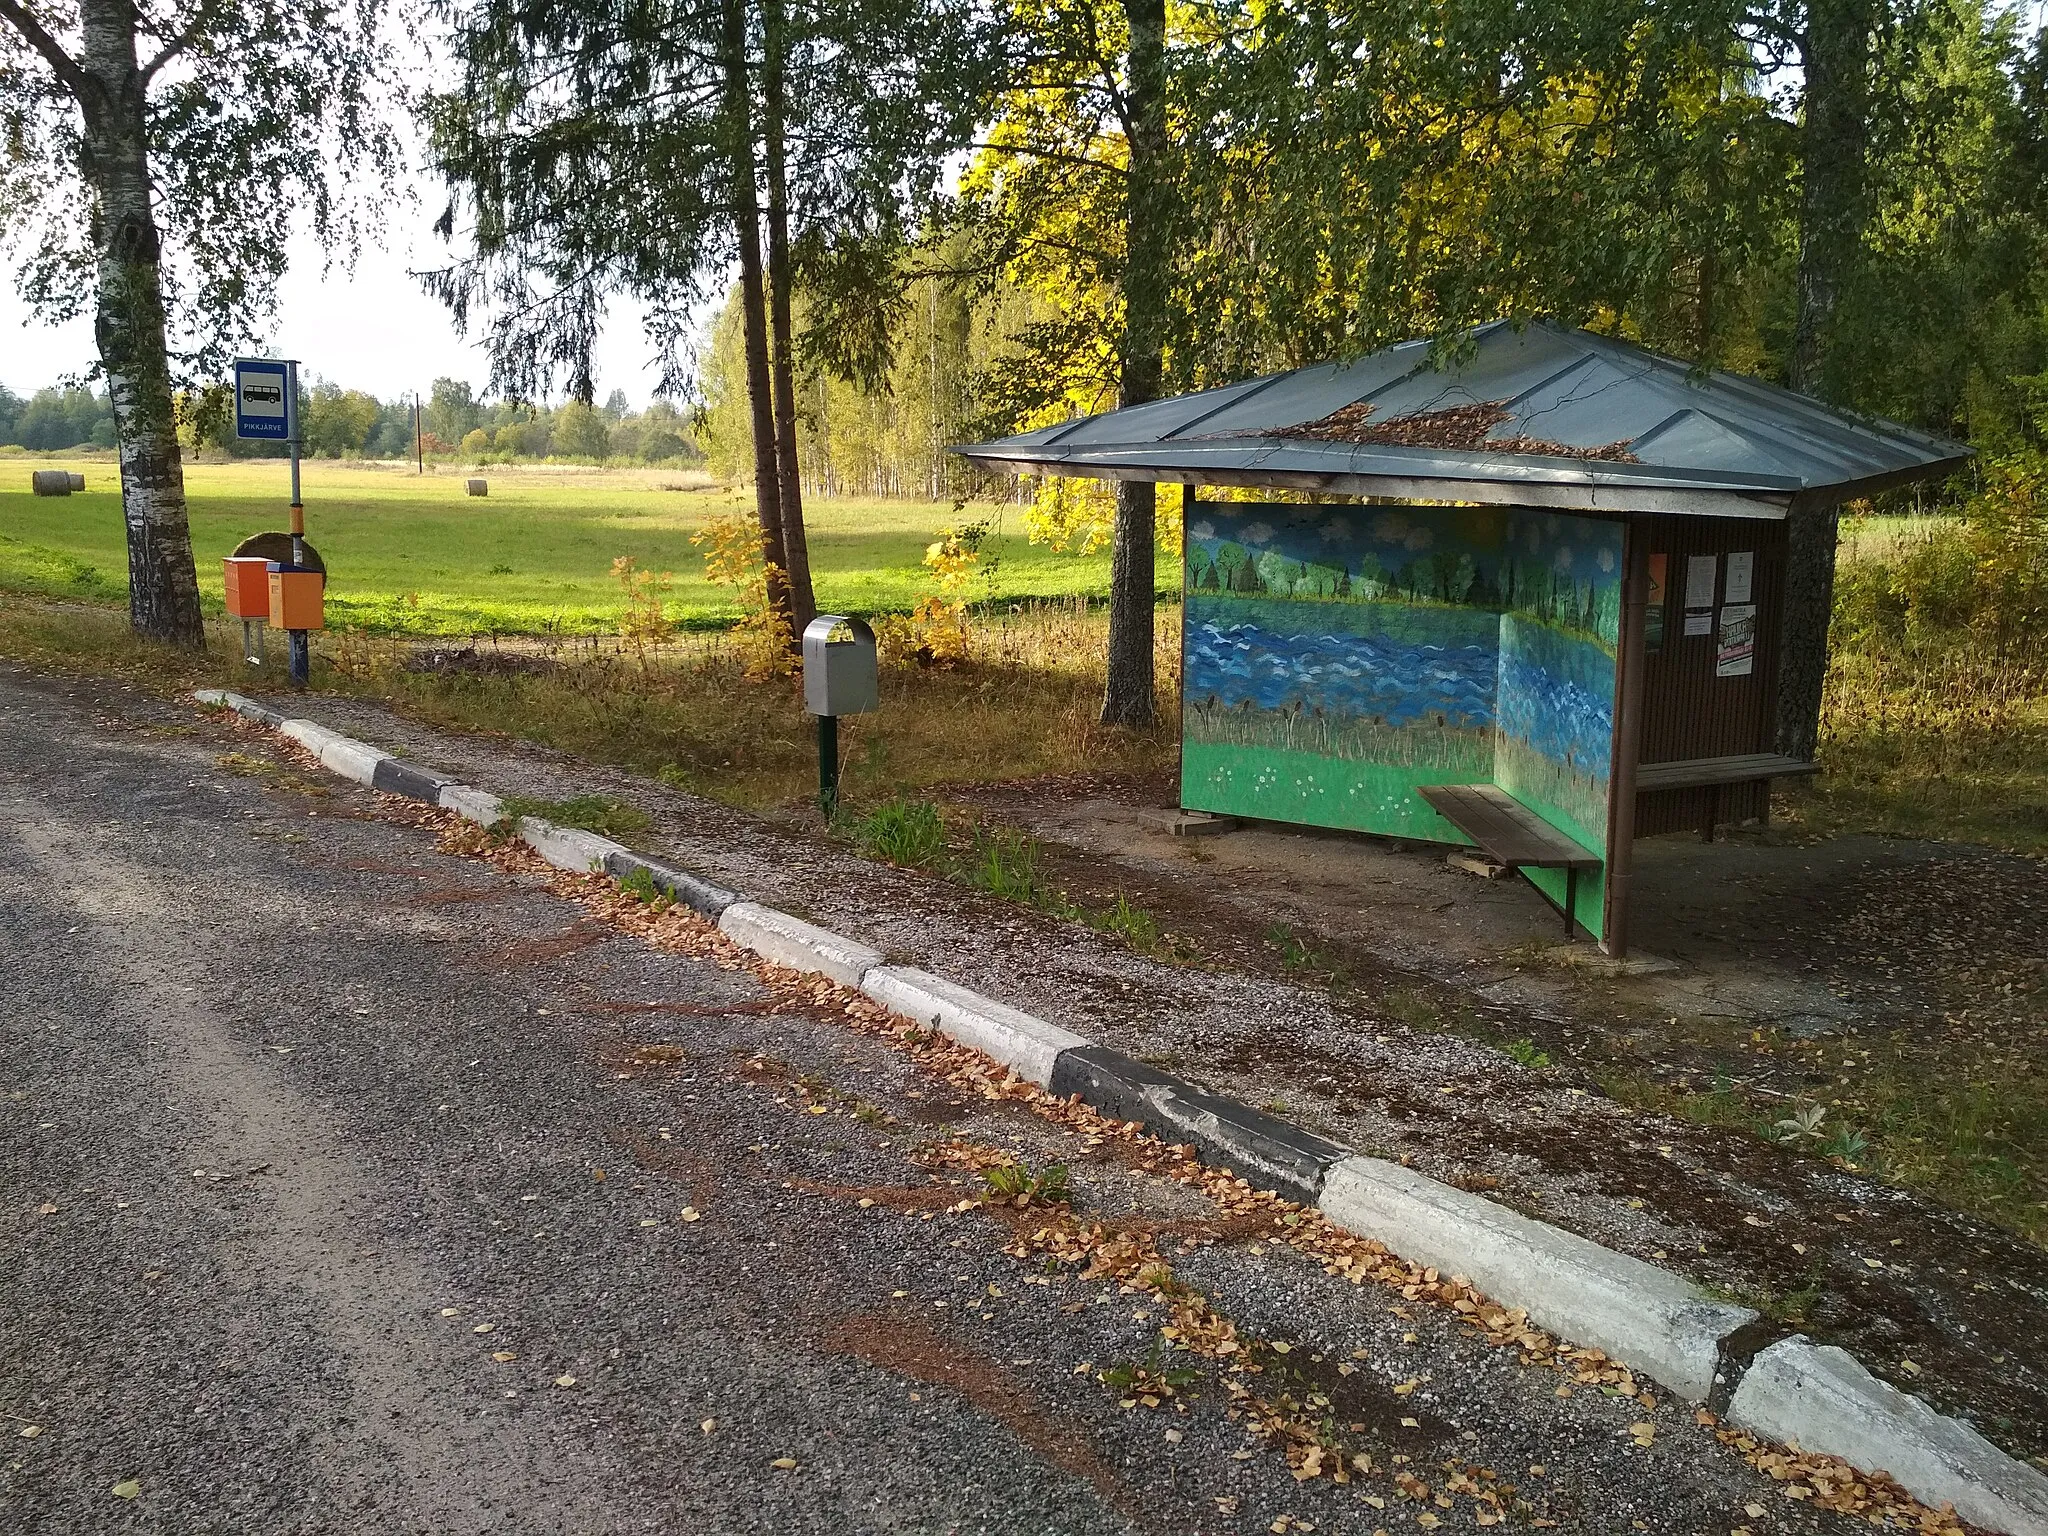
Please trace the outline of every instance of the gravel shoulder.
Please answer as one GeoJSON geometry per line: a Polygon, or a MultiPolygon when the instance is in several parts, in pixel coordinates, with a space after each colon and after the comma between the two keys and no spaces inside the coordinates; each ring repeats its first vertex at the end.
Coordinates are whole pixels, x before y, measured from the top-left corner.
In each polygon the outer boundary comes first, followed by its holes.
{"type": "MultiPolygon", "coordinates": [[[[1548,939],[1548,920],[1512,891],[1446,872],[1438,855],[1378,855],[1369,876],[1389,886],[1362,899],[1321,838],[1262,833],[1315,865],[1261,878],[1248,868],[1267,854],[1239,855],[1226,879],[1184,840],[1105,819],[1096,806],[1129,786],[1064,780],[1008,795],[999,812],[1048,840],[1059,876],[1081,890],[1126,894],[1196,942],[1200,965],[1161,963],[1093,930],[858,856],[799,818],[752,817],[635,775],[514,741],[435,729],[360,700],[319,699],[322,722],[484,786],[549,799],[596,791],[626,798],[654,818],[648,848],[842,932],[1254,1104],[1277,1104],[1301,1124],[1366,1151],[1391,1156],[1771,1311],[1796,1302],[1803,1330],[1851,1349],[1874,1370],[2025,1458],[2048,1455],[2048,1253],[2006,1232],[1909,1193],[1729,1131],[1625,1108],[1571,1067],[1528,1070],[1484,1042],[1625,1030],[1646,1003],[1628,990],[1482,958],[1477,944],[1450,931],[1462,903],[1494,904],[1548,939]],[[1265,936],[1274,922],[1292,923],[1342,965],[1344,986],[1281,966],[1265,936]],[[1445,933],[1375,923],[1375,904],[1419,906],[1445,933]],[[1350,937],[1332,931],[1332,910],[1352,913],[1350,937]]],[[[1746,1017],[1772,998],[1788,1013],[1818,1019],[1858,1004],[1825,983],[1811,930],[1778,926],[1776,960],[1795,980],[1760,1000],[1755,989],[1696,1001],[1746,1017]]],[[[1978,873],[2041,880],[2038,865],[1986,855],[1978,873]]],[[[1721,967],[1750,938],[1720,930],[1695,942],[1720,947],[1721,967]]],[[[1897,975],[1860,967],[1865,986],[1895,986],[1897,975]]],[[[1872,879],[1926,881],[1889,863],[1872,879]]],[[[1930,945],[1954,938],[1936,924],[1930,945]]]]}

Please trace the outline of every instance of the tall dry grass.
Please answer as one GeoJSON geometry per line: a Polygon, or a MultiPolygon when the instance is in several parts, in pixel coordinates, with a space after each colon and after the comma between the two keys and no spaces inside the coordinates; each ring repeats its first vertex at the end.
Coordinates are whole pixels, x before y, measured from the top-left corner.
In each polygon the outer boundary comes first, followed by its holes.
{"type": "Polygon", "coordinates": [[[1821,821],[1907,835],[1960,838],[2033,853],[2048,853],[2048,458],[2032,455],[1988,464],[1984,488],[1953,518],[1919,520],[1879,538],[1853,528],[1838,583],[1821,752],[1826,772],[1809,801],[1821,821]]]}
{"type": "MultiPolygon", "coordinates": [[[[451,726],[502,731],[641,772],[730,803],[757,808],[807,798],[816,788],[816,722],[803,711],[800,679],[763,674],[748,636],[684,634],[662,644],[631,647],[572,641],[486,649],[422,671],[429,654],[395,642],[356,639],[333,649],[336,687],[383,697],[410,715],[451,726]]],[[[1156,770],[1174,762],[1178,734],[1179,610],[1157,610],[1158,722],[1147,731],[1107,730],[1097,722],[1106,663],[1106,613],[1101,603],[1079,598],[1000,607],[971,617],[964,655],[947,665],[920,665],[885,642],[879,712],[841,720],[842,794],[851,806],[949,783],[983,782],[1071,772],[1156,770]]]]}

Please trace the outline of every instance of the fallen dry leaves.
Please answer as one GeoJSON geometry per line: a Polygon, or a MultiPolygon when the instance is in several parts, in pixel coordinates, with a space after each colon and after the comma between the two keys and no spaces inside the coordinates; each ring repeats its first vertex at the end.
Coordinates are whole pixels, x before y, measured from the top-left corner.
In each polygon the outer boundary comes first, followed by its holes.
{"type": "MultiPolygon", "coordinates": [[[[537,877],[599,918],[656,946],[756,976],[781,999],[765,1011],[810,1013],[886,1041],[934,1076],[985,1100],[1015,1102],[1080,1136],[1090,1148],[1114,1143],[1140,1170],[1206,1193],[1234,1233],[1251,1226],[1322,1264],[1326,1272],[1362,1286],[1366,1281],[1451,1314],[1490,1345],[1515,1349],[1524,1365],[1565,1371],[1574,1382],[1632,1399],[1647,1413],[1657,1402],[1627,1367],[1598,1351],[1565,1344],[1531,1324],[1524,1309],[1500,1305],[1460,1277],[1402,1259],[1377,1242],[1338,1228],[1320,1214],[1197,1160],[1191,1148],[1166,1144],[1134,1123],[1112,1119],[1075,1098],[1059,1098],[992,1061],[829,980],[779,967],[743,950],[697,913],[665,902],[645,904],[602,875],[576,876],[554,869],[523,844],[503,840],[446,812],[420,810],[410,819],[439,831],[442,851],[483,859],[502,870],[537,877]]],[[[1328,1428],[1327,1402],[1298,1404],[1286,1393],[1262,1396],[1244,1383],[1264,1373],[1269,1347],[1246,1339],[1201,1296],[1178,1283],[1149,1233],[1081,1219],[1062,1210],[1036,1226],[1014,1225],[1010,1253],[1084,1265],[1083,1278],[1112,1280],[1162,1301],[1170,1314],[1161,1335],[1176,1349],[1220,1363],[1236,1415],[1262,1440],[1278,1445],[1298,1480],[1326,1477],[1339,1484],[1372,1467],[1369,1457],[1347,1458],[1328,1428]]],[[[1952,1511],[1931,1509],[1881,1474],[1867,1474],[1835,1458],[1775,1445],[1724,1427],[1703,1410],[1698,1421],[1796,1500],[1929,1536],[1966,1536],[1952,1511]]],[[[1489,1468],[1472,1477],[1460,1462],[1449,1461],[1447,1489],[1476,1500],[1478,1523],[1489,1526],[1506,1519],[1505,1492],[1489,1468]]],[[[925,1153],[926,1158],[974,1172],[1015,1161],[1012,1155],[954,1138],[925,1153]]],[[[1403,1497],[1423,1503],[1432,1493],[1416,1474],[1403,1470],[1394,1480],[1403,1497]]],[[[1626,1432],[1645,1448],[1654,1441],[1654,1426],[1635,1424],[1626,1432]]],[[[984,1203],[970,1198],[948,1209],[963,1213],[984,1203]]],[[[1424,1512],[1417,1523],[1432,1527],[1438,1517],[1424,1512]]]]}

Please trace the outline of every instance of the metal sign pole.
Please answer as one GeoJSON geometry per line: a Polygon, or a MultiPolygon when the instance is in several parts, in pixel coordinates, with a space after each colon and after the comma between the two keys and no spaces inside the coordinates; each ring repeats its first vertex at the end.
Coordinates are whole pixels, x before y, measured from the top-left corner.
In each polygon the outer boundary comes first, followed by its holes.
{"type": "MultiPolygon", "coordinates": [[[[292,562],[295,567],[305,567],[304,514],[301,492],[300,456],[301,452],[301,426],[298,405],[296,360],[286,360],[286,389],[291,477],[290,531],[292,542],[292,562]]],[[[310,649],[308,632],[302,628],[288,631],[289,673],[292,685],[303,688],[310,683],[310,649]]]]}

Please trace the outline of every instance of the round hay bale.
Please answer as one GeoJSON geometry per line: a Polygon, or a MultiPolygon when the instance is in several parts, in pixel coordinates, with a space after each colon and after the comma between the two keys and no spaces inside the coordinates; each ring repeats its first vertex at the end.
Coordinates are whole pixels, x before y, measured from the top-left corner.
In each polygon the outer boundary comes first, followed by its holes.
{"type": "Polygon", "coordinates": [[[85,490],[86,486],[84,473],[72,472],[68,476],[71,491],[77,492],[85,490]]]}
{"type": "Polygon", "coordinates": [[[69,496],[73,490],[72,477],[69,472],[61,470],[37,470],[32,472],[32,493],[38,496],[69,496]]]}
{"type": "Polygon", "coordinates": [[[487,480],[483,478],[468,478],[467,483],[467,494],[472,497],[485,497],[489,494],[487,480]]]}
{"type": "MultiPolygon", "coordinates": [[[[291,536],[288,532],[272,531],[257,534],[246,539],[232,551],[232,556],[239,558],[257,558],[288,565],[292,560],[291,536]]],[[[323,560],[310,542],[304,544],[306,567],[325,575],[326,569],[323,560]]]]}

